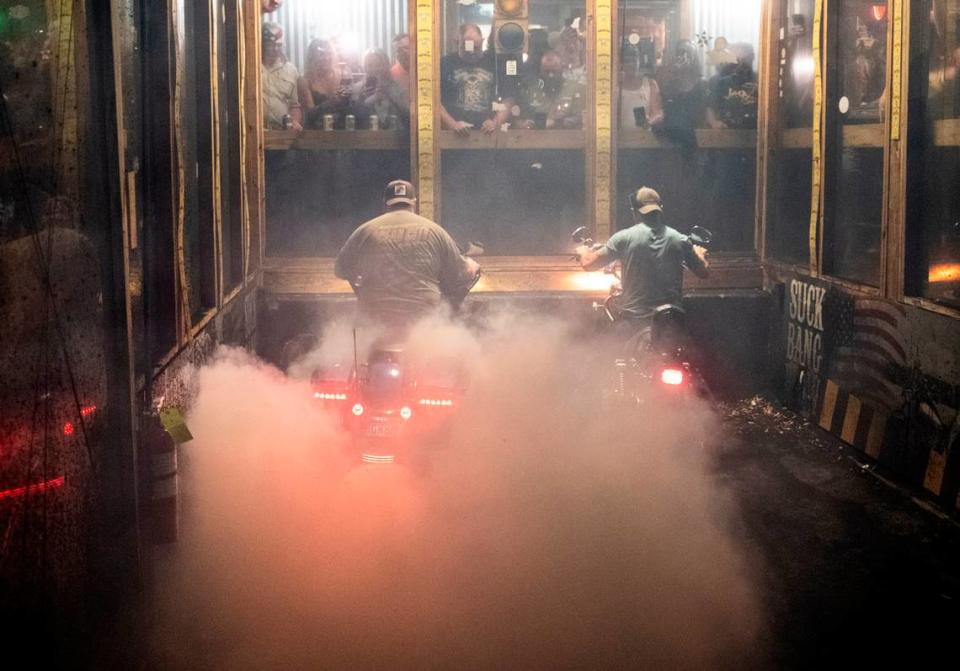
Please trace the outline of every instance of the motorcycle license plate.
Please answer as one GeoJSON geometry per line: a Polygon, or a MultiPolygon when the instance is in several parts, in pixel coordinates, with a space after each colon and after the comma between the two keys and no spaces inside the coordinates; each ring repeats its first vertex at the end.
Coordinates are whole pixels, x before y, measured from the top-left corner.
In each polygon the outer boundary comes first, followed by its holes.
{"type": "Polygon", "coordinates": [[[367,427],[367,435],[373,437],[387,437],[390,435],[389,424],[386,422],[371,422],[367,427]]]}

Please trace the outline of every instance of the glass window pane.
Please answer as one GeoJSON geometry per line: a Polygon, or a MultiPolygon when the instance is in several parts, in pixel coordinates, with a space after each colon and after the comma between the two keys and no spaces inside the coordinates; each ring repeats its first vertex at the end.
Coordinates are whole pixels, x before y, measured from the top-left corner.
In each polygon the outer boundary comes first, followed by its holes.
{"type": "Polygon", "coordinates": [[[881,228],[883,196],[883,102],[885,98],[887,19],[886,6],[862,0],[846,0],[838,5],[834,19],[836,42],[829,56],[833,59],[831,92],[828,98],[828,118],[834,120],[827,131],[829,185],[824,237],[824,271],[830,275],[875,286],[879,286],[881,228]]]}
{"type": "Polygon", "coordinates": [[[210,5],[206,2],[188,2],[180,0],[178,15],[183,67],[181,89],[181,128],[183,147],[184,183],[184,253],[191,319],[195,322],[217,303],[216,291],[213,220],[214,203],[213,150],[213,137],[211,107],[211,78],[210,5]]]}
{"type": "Polygon", "coordinates": [[[263,53],[262,76],[267,150],[265,155],[267,254],[273,256],[334,256],[358,224],[383,213],[382,193],[389,180],[410,178],[410,38],[407,34],[407,0],[361,0],[349,3],[318,3],[313,0],[287,0],[278,11],[265,17],[263,28],[263,53]]]}
{"type": "Polygon", "coordinates": [[[783,113],[783,125],[788,128],[808,128],[812,127],[814,74],[813,45],[813,24],[814,4],[813,0],[785,0],[783,18],[781,25],[782,37],[781,45],[783,60],[780,76],[780,94],[783,113]]]}
{"type": "Polygon", "coordinates": [[[443,54],[440,65],[441,178],[441,208],[439,220],[456,238],[482,241],[490,255],[557,255],[569,252],[569,232],[584,223],[586,198],[584,118],[588,108],[585,4],[584,0],[499,0],[495,2],[447,3],[443,15],[443,54]]]}
{"type": "Polygon", "coordinates": [[[812,137],[814,66],[812,51],[813,0],[783,0],[781,6],[779,92],[780,133],[771,150],[768,189],[767,256],[777,261],[805,265],[809,264],[809,210],[811,199],[812,165],[812,137]]]}
{"type": "Polygon", "coordinates": [[[910,126],[907,225],[907,266],[906,289],[908,295],[923,297],[946,305],[960,307],[960,155],[960,89],[957,80],[960,69],[960,0],[924,0],[913,14],[910,86],[910,126]]]}
{"type": "Polygon", "coordinates": [[[224,293],[227,293],[240,284],[243,278],[243,219],[241,182],[241,158],[240,97],[238,73],[239,65],[239,30],[237,4],[218,0],[215,5],[219,14],[218,47],[219,117],[220,196],[221,200],[224,293]]]}
{"type": "Polygon", "coordinates": [[[712,0],[622,0],[619,6],[619,103],[617,108],[619,137],[616,227],[623,228],[634,224],[627,202],[628,193],[645,184],[658,190],[664,201],[668,224],[683,233],[698,224],[714,231],[714,251],[748,252],[754,249],[757,103],[756,51],[759,40],[761,2],[757,0],[736,4],[712,0]]]}

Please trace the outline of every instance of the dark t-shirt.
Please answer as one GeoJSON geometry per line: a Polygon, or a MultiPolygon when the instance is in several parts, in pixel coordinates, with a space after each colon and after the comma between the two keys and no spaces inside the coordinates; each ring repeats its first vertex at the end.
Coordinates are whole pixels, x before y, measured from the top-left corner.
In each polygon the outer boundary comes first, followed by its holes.
{"type": "Polygon", "coordinates": [[[610,238],[604,247],[610,258],[622,261],[623,309],[629,316],[642,317],[651,313],[653,309],[663,304],[679,302],[682,296],[683,270],[685,264],[692,269],[704,268],[704,264],[696,254],[688,237],[665,225],[654,230],[643,222],[630,228],[619,231],[610,238]]]}
{"type": "Polygon", "coordinates": [[[336,259],[335,273],[340,278],[355,281],[358,276],[362,277],[358,298],[361,310],[366,314],[385,321],[403,320],[427,314],[438,306],[443,294],[453,290],[461,282],[466,269],[466,263],[452,237],[437,224],[412,212],[400,210],[387,213],[363,224],[352,233],[336,259]]]}
{"type": "Polygon", "coordinates": [[[710,105],[718,119],[726,124],[728,128],[748,129],[757,128],[757,86],[752,69],[746,65],[730,65],[710,81],[710,105]]]}
{"type": "Polygon", "coordinates": [[[478,128],[493,115],[492,104],[496,95],[495,59],[492,53],[486,52],[478,63],[468,63],[460,58],[459,54],[449,54],[441,59],[441,101],[445,109],[458,121],[465,121],[478,128]]]}

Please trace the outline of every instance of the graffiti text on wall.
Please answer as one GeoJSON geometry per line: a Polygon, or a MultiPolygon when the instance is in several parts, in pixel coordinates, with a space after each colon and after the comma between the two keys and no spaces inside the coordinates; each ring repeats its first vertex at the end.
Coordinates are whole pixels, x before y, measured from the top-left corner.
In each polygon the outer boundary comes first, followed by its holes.
{"type": "Polygon", "coordinates": [[[819,394],[823,369],[825,345],[824,320],[824,301],[827,291],[826,287],[805,280],[793,279],[788,283],[788,300],[786,357],[788,362],[798,367],[803,374],[801,379],[800,400],[802,406],[812,409],[819,394]]]}

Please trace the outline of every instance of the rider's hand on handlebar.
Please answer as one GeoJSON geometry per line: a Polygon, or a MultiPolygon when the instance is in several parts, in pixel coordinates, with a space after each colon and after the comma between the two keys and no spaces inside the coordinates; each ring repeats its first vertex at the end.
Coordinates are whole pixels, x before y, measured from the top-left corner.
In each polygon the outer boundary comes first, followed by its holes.
{"type": "Polygon", "coordinates": [[[580,261],[586,253],[592,251],[590,246],[584,244],[580,244],[574,251],[574,254],[577,261],[580,261]]]}
{"type": "Polygon", "coordinates": [[[709,266],[709,261],[708,257],[709,253],[707,249],[701,246],[697,245],[693,245],[693,249],[697,256],[698,256],[705,266],[709,266]]]}

